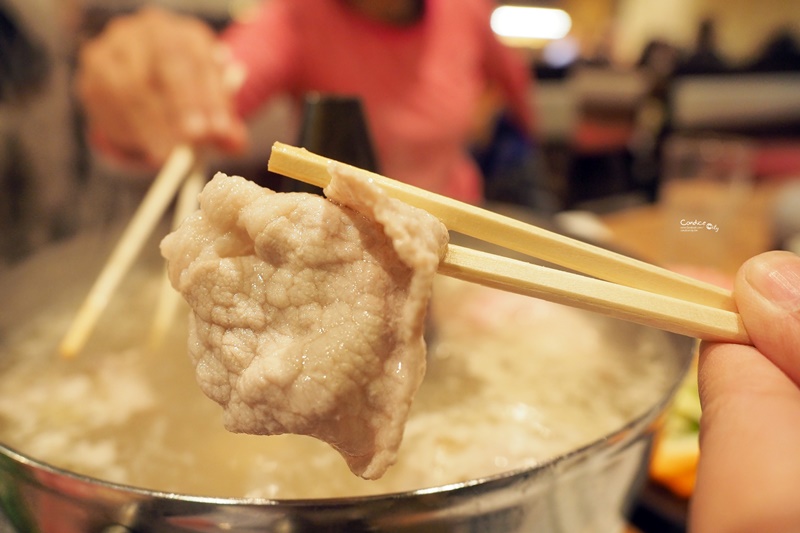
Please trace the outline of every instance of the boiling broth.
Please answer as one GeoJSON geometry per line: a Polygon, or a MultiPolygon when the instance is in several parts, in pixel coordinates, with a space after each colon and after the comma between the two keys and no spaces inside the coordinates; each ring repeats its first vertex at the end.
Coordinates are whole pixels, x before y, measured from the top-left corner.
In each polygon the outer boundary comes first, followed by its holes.
{"type": "Polygon", "coordinates": [[[664,333],[612,321],[564,307],[444,278],[437,279],[431,311],[432,330],[427,375],[412,407],[398,461],[380,481],[366,481],[352,475],[337,452],[313,438],[289,435],[264,437],[232,434],[222,429],[221,409],[198,390],[186,351],[186,307],[161,345],[154,349],[148,341],[163,271],[157,257],[141,263],[126,280],[82,354],[74,360],[59,360],[56,348],[97,270],[97,245],[79,241],[25,264],[4,280],[10,300],[2,319],[0,390],[0,440],[20,452],[68,470],[114,482],[160,491],[225,497],[310,498],[381,494],[449,484],[538,464],[610,434],[663,398],[674,381],[663,368],[664,333]]]}

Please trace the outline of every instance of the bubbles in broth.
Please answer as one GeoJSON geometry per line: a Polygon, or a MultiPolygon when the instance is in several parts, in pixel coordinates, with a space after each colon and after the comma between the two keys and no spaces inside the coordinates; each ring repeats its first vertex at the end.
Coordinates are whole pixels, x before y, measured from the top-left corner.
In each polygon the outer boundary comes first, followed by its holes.
{"type": "Polygon", "coordinates": [[[154,490],[219,497],[313,498],[363,495],[412,490],[474,479],[543,462],[613,432],[663,398],[673,381],[659,356],[665,342],[661,332],[621,324],[561,306],[439,277],[430,314],[434,332],[429,346],[428,373],[412,407],[398,461],[380,481],[365,481],[351,474],[338,452],[309,437],[288,435],[267,437],[232,434],[222,428],[221,409],[198,390],[186,351],[186,307],[157,350],[147,343],[163,273],[157,258],[139,265],[127,278],[83,352],[75,360],[60,360],[55,350],[97,270],[97,251],[92,244],[76,243],[29,263],[3,281],[12,297],[2,318],[0,349],[0,441],[18,451],[61,468],[102,479],[154,490]]]}

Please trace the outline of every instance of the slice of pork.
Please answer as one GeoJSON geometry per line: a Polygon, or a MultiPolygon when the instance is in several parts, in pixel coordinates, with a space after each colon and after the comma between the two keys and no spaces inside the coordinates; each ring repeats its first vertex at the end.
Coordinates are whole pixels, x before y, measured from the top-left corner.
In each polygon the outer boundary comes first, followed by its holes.
{"type": "Polygon", "coordinates": [[[430,214],[387,197],[377,186],[342,165],[330,164],[331,183],[324,191],[329,199],[305,193],[276,193],[240,178],[217,174],[200,195],[200,209],[162,241],[162,253],[167,260],[170,280],[191,306],[189,352],[201,390],[224,408],[223,422],[229,431],[267,435],[290,433],[309,435],[327,442],[341,453],[354,473],[370,480],[381,476],[396,458],[409,408],[425,373],[426,353],[423,330],[434,275],[447,243],[447,229],[430,214]]]}

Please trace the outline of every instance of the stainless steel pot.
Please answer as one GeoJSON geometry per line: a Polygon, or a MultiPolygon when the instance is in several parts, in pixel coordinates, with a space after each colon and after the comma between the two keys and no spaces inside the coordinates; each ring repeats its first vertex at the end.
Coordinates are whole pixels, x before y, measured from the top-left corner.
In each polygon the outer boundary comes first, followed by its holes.
{"type": "MultiPolygon", "coordinates": [[[[105,482],[56,468],[0,444],[0,504],[6,524],[0,518],[0,531],[56,533],[114,532],[251,532],[293,533],[317,531],[446,532],[611,532],[620,530],[637,491],[644,479],[651,442],[661,414],[691,363],[693,339],[666,334],[661,348],[671,388],[642,409],[643,414],[603,438],[532,468],[508,472],[494,477],[406,493],[343,499],[301,500],[252,500],[207,498],[159,492],[105,482]]],[[[25,267],[3,274],[6,299],[6,310],[0,313],[0,327],[13,327],[13,322],[45,306],[57,288],[83,293],[93,274],[86,272],[87,281],[70,283],[75,276],[67,257],[90,253],[103,260],[102,246],[90,242],[77,251],[68,246],[49,252],[39,261],[46,265],[44,280],[27,280],[25,267]],[[20,286],[51,284],[36,296],[22,301],[20,286]]],[[[617,337],[630,338],[630,350],[633,354],[640,327],[617,322],[611,325],[617,337]]]]}

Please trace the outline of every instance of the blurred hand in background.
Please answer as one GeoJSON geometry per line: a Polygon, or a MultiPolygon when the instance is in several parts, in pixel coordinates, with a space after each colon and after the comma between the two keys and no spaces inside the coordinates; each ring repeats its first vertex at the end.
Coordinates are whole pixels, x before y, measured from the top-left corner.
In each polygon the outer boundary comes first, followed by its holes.
{"type": "Polygon", "coordinates": [[[392,178],[471,203],[483,200],[483,177],[469,151],[482,98],[490,86],[497,91],[496,109],[502,105],[525,136],[533,133],[530,99],[532,75],[523,57],[501,43],[490,28],[493,0],[273,0],[259,3],[250,14],[233,19],[218,36],[201,21],[159,9],[147,8],[111,21],[100,36],[88,42],[80,55],[77,83],[94,144],[129,160],[159,165],[174,145],[181,143],[211,147],[228,153],[241,151],[248,142],[244,119],[250,119],[276,96],[288,96],[299,113],[305,96],[315,94],[355,97],[361,100],[381,171],[392,178]],[[231,78],[240,78],[241,84],[232,83],[231,78]]]}
{"type": "Polygon", "coordinates": [[[156,7],[148,7],[130,15],[121,16],[111,21],[97,38],[88,42],[81,50],[77,75],[77,87],[84,106],[90,137],[104,149],[125,160],[158,166],[163,163],[172,147],[180,143],[213,147],[227,153],[240,153],[247,145],[247,132],[244,122],[234,111],[236,83],[231,74],[236,68],[212,29],[198,19],[173,13],[156,7]]]}

